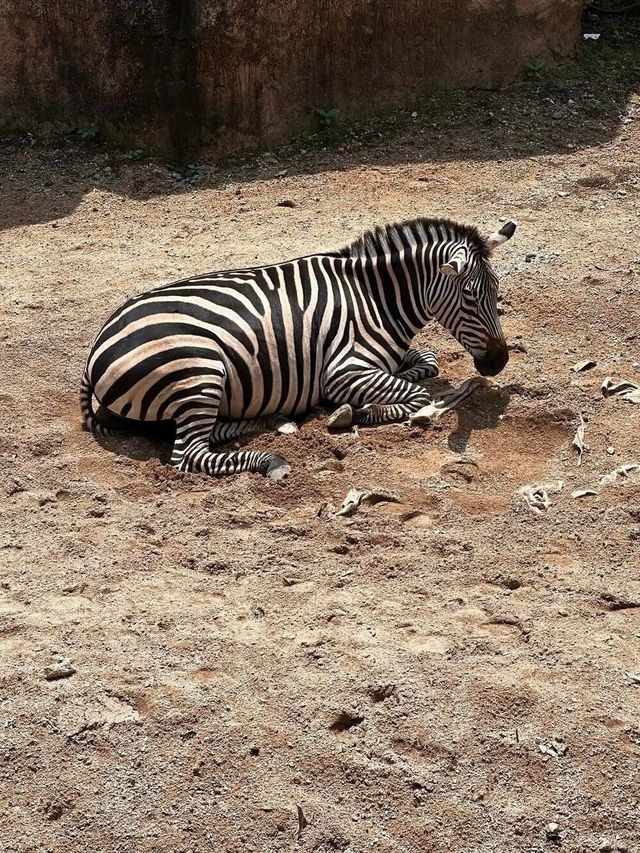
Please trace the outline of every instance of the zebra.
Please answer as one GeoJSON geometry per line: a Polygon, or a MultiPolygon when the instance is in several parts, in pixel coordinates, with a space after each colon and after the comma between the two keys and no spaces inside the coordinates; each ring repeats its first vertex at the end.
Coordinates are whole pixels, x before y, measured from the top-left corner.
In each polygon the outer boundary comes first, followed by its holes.
{"type": "Polygon", "coordinates": [[[489,236],[482,236],[477,228],[444,219],[419,218],[374,228],[339,250],[316,253],[278,264],[198,275],[155,288],[129,300],[112,313],[92,343],[81,383],[81,409],[84,428],[98,434],[103,430],[94,410],[94,398],[110,414],[143,422],[171,420],[176,425],[171,464],[179,470],[216,476],[251,471],[278,481],[292,470],[284,458],[259,450],[229,450],[218,446],[243,434],[270,429],[295,431],[294,420],[321,404],[339,405],[328,422],[331,429],[403,420],[431,401],[422,382],[439,374],[434,352],[410,346],[413,337],[433,318],[449,331],[471,356],[480,375],[497,375],[510,357],[497,312],[498,280],[489,260],[493,249],[512,237],[517,225],[511,220],[489,236]]]}

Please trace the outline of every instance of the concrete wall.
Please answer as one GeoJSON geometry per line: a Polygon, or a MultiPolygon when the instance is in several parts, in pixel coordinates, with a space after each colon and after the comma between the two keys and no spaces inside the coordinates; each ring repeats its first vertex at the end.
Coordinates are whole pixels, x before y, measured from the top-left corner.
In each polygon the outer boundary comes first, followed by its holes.
{"type": "Polygon", "coordinates": [[[379,109],[408,105],[420,94],[440,86],[498,87],[516,78],[526,60],[537,56],[558,62],[568,57],[577,45],[582,0],[0,0],[0,122],[6,127],[20,127],[40,132],[68,130],[96,122],[142,143],[185,157],[204,148],[214,153],[246,144],[262,144],[282,139],[309,121],[315,107],[338,107],[347,117],[363,116],[379,109]]]}

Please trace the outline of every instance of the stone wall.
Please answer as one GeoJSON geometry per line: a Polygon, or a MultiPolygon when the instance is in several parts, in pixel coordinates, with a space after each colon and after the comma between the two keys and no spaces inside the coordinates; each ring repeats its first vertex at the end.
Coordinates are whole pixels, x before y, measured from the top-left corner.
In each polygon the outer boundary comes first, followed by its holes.
{"type": "Polygon", "coordinates": [[[0,2],[0,122],[6,127],[46,132],[75,129],[94,122],[122,137],[184,157],[203,148],[215,153],[246,145],[278,141],[310,121],[315,107],[338,107],[347,117],[360,117],[385,108],[409,105],[422,93],[441,86],[496,87],[514,80],[527,59],[540,57],[556,62],[569,57],[577,45],[582,0],[271,0],[5,0],[0,2]]]}

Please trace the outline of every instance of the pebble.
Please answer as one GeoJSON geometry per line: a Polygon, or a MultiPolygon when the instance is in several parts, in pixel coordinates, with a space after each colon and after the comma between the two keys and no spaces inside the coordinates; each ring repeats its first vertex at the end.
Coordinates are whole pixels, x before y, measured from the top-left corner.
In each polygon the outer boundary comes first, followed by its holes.
{"type": "Polygon", "coordinates": [[[545,831],[548,840],[557,841],[560,839],[559,832],[559,826],[556,822],[551,822],[546,825],[545,831]]]}
{"type": "Polygon", "coordinates": [[[281,207],[290,208],[294,208],[296,205],[294,201],[289,199],[285,199],[277,203],[277,206],[281,207]]]}
{"type": "Polygon", "coordinates": [[[57,680],[69,677],[76,673],[76,670],[68,659],[63,659],[55,663],[45,666],[44,673],[44,678],[49,681],[57,680]]]}
{"type": "Polygon", "coordinates": [[[614,455],[615,453],[615,448],[612,446],[608,446],[610,447],[607,447],[606,451],[608,455],[614,455]]]}

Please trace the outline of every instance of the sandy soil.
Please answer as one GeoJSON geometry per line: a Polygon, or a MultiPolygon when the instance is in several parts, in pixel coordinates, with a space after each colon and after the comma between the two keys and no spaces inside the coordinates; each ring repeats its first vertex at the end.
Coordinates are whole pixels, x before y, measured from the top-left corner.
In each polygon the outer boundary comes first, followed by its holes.
{"type": "MultiPolygon", "coordinates": [[[[576,84],[575,89],[516,104],[479,94],[473,131],[421,118],[391,136],[297,154],[271,154],[226,170],[207,167],[181,175],[155,163],[127,163],[97,152],[16,142],[2,143],[0,494],[0,846],[5,851],[377,851],[381,853],[640,850],[640,477],[633,475],[580,500],[570,496],[624,463],[639,462],[640,407],[600,393],[606,375],[640,381],[640,98],[629,88],[607,93],[576,84]],[[290,479],[278,485],[250,475],[214,481],[166,468],[167,438],[142,436],[99,442],[81,430],[76,391],[90,340],[110,311],[129,295],[188,273],[276,260],[342,244],[373,223],[429,214],[448,215],[492,230],[502,217],[517,217],[519,232],[496,259],[512,359],[495,384],[427,431],[400,425],[330,436],[322,412],[308,419],[295,436],[262,435],[249,446],[275,449],[294,466],[290,479]],[[401,501],[363,508],[349,519],[332,515],[351,487],[386,489],[401,501]],[[520,485],[560,479],[566,484],[546,513],[537,516],[515,497],[520,485]],[[581,412],[590,451],[579,468],[571,443],[581,412]],[[72,660],[74,675],[47,681],[44,670],[62,657],[72,660]],[[589,357],[598,364],[586,373],[571,373],[572,364],[589,357]]],[[[441,381],[456,383],[473,374],[472,362],[446,333],[434,326],[419,337],[441,353],[441,381]]]]}

